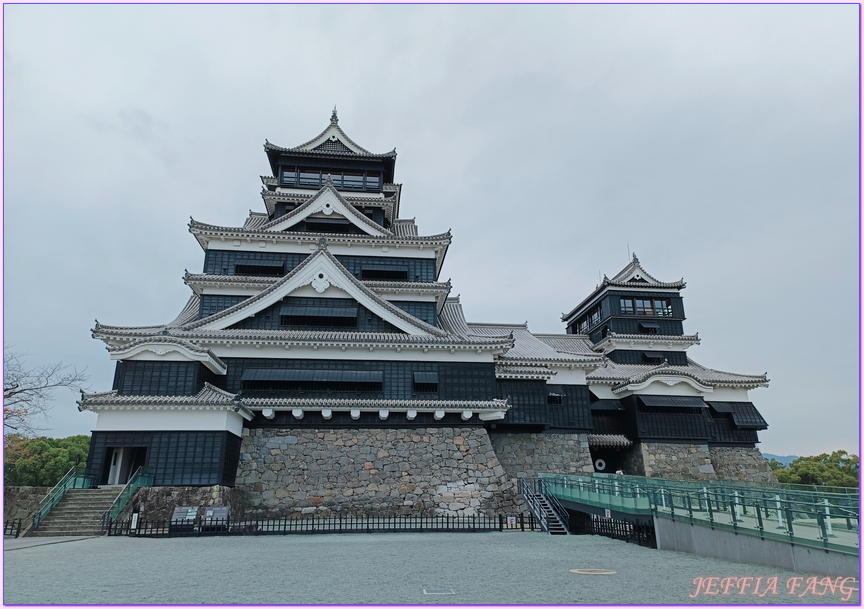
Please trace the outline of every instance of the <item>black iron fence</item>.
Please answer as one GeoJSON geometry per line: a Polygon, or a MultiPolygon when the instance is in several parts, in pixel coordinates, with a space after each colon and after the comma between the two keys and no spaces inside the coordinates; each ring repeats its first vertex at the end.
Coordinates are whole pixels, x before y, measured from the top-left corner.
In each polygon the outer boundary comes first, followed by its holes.
{"type": "Polygon", "coordinates": [[[18,519],[4,520],[4,537],[9,536],[13,536],[16,538],[20,535],[22,523],[22,519],[18,519]]]}
{"type": "Polygon", "coordinates": [[[320,518],[315,517],[271,519],[229,519],[201,518],[177,520],[138,520],[128,519],[111,522],[106,532],[110,536],[129,535],[141,537],[190,537],[218,535],[268,535],[358,533],[433,532],[541,531],[540,525],[533,516],[500,514],[492,516],[483,515],[469,516],[413,516],[409,517],[391,516],[370,517],[348,516],[320,518]]]}
{"type": "Polygon", "coordinates": [[[625,520],[609,518],[603,518],[597,515],[581,512],[572,512],[570,522],[570,532],[575,535],[586,534],[603,536],[628,542],[651,548],[657,548],[655,531],[653,524],[646,523],[632,522],[625,520]]]}

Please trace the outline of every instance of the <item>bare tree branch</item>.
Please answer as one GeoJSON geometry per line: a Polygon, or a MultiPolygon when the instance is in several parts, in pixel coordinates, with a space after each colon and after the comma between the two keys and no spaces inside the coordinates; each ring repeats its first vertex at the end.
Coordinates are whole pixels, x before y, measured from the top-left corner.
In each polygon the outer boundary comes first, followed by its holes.
{"type": "Polygon", "coordinates": [[[89,380],[89,375],[63,363],[53,363],[30,369],[26,366],[24,360],[26,354],[13,351],[10,346],[4,343],[4,403],[3,408],[4,438],[8,430],[21,435],[35,435],[40,429],[37,425],[37,421],[47,419],[49,410],[54,406],[52,396],[54,389],[67,388],[71,390],[81,390],[89,380]]]}

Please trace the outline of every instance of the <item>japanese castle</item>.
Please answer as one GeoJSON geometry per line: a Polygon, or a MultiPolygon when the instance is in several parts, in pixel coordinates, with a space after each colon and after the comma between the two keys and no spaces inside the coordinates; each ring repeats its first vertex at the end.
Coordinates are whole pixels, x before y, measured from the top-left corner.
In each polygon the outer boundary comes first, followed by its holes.
{"type": "MultiPolygon", "coordinates": [[[[402,187],[395,179],[396,152],[373,153],[356,144],[340,127],[335,108],[327,128],[308,142],[287,148],[264,142],[270,174],[262,177],[263,211],[251,213],[238,227],[218,226],[192,219],[188,228],[205,253],[201,272],[184,274],[191,295],[175,319],[160,325],[125,327],[96,323],[92,336],[105,342],[116,369],[111,391],[83,394],[78,409],[98,412],[86,468],[97,484],[123,484],[139,466],[153,474],[155,486],[235,485],[239,464],[249,457],[242,441],[251,434],[302,430],[484,429],[496,451],[504,451],[505,438],[573,439],[585,456],[581,472],[626,470],[634,475],[724,475],[718,454],[757,455],[757,431],[768,427],[749,399],[748,390],[768,385],[767,377],[722,372],[699,365],[688,357],[688,348],[699,343],[698,335],[684,334],[683,281],[663,282],[646,272],[636,257],[619,273],[603,282],[562,319],[566,334],[534,334],[523,324],[467,322],[462,303],[440,276],[452,234],[423,235],[414,219],[400,218],[402,187]],[[652,456],[666,447],[703,447],[697,470],[663,470],[652,456]]],[[[521,457],[499,455],[508,469],[521,457]]],[[[559,471],[574,471],[567,462],[559,471]]]]}

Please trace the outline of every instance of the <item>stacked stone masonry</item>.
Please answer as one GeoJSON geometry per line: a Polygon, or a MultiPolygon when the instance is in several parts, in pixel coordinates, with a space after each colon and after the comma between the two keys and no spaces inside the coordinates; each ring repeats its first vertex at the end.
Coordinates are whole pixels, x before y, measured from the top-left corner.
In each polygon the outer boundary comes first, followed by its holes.
{"type": "Polygon", "coordinates": [[[629,450],[623,470],[628,474],[671,479],[719,480],[766,482],[778,482],[765,459],[757,448],[735,447],[710,447],[706,444],[701,445],[669,443],[638,443],[629,450]]]}
{"type": "Polygon", "coordinates": [[[481,428],[351,429],[314,430],[304,429],[247,429],[243,433],[236,487],[243,492],[247,517],[262,517],[353,515],[464,515],[513,513],[520,510],[516,488],[499,462],[486,431],[481,428]]]}
{"type": "Polygon", "coordinates": [[[495,453],[510,478],[533,477],[540,473],[550,473],[580,475],[589,474],[594,472],[586,434],[553,434],[501,433],[490,436],[495,453]]]}
{"type": "Polygon", "coordinates": [[[202,487],[189,487],[167,486],[139,488],[118,517],[118,520],[123,520],[131,516],[133,509],[137,506],[142,518],[150,521],[171,519],[176,506],[199,506],[199,516],[204,516],[204,507],[217,506],[229,506],[229,517],[233,519],[245,517],[245,508],[243,495],[236,488],[215,485],[202,487]]]}
{"type": "Polygon", "coordinates": [[[40,502],[51,491],[51,487],[17,486],[4,487],[4,520],[9,520],[21,518],[25,521],[22,525],[26,526],[30,518],[37,509],[40,502]]]}

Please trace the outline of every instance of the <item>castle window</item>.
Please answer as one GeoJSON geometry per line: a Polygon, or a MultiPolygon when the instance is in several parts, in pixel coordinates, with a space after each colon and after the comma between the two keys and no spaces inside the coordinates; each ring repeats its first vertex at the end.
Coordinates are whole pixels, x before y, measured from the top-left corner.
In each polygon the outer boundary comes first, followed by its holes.
{"type": "Polygon", "coordinates": [[[285,305],[280,309],[280,327],[284,328],[291,327],[357,328],[357,307],[307,306],[285,305]]]}
{"type": "Polygon", "coordinates": [[[296,185],[297,173],[296,167],[292,166],[282,166],[282,175],[280,183],[285,186],[292,186],[296,185]]]}
{"type": "Polygon", "coordinates": [[[242,390],[251,394],[320,392],[335,393],[348,393],[383,392],[383,371],[299,370],[271,369],[245,369],[241,378],[242,390]]]}
{"type": "Polygon", "coordinates": [[[238,261],[235,265],[235,275],[254,276],[279,276],[283,275],[284,267],[284,263],[279,261],[255,260],[238,261]]]}
{"type": "Polygon", "coordinates": [[[672,317],[672,310],[671,299],[640,299],[620,298],[621,315],[628,315],[653,316],[672,317]]]}
{"type": "Polygon", "coordinates": [[[661,364],[666,358],[662,353],[656,352],[646,351],[642,353],[643,359],[646,363],[655,364],[661,364]]]}
{"type": "Polygon", "coordinates": [[[601,308],[599,304],[597,306],[581,318],[577,323],[577,329],[578,333],[586,333],[594,326],[600,322],[601,318],[601,308]]]}
{"type": "Polygon", "coordinates": [[[563,404],[563,395],[554,393],[550,393],[547,397],[547,405],[559,405],[563,404]]]}
{"type": "Polygon", "coordinates": [[[426,394],[437,393],[439,384],[437,372],[413,372],[413,384],[412,389],[414,393],[422,393],[426,394]]]}
{"type": "Polygon", "coordinates": [[[361,279],[366,280],[401,281],[408,281],[408,268],[377,266],[379,265],[367,265],[362,268],[361,275],[361,279]]]}
{"type": "Polygon", "coordinates": [[[640,333],[645,334],[650,334],[655,335],[659,333],[659,324],[652,322],[640,322],[639,327],[640,333]]]}
{"type": "Polygon", "coordinates": [[[320,186],[321,180],[321,172],[319,169],[301,168],[299,176],[299,187],[316,187],[320,186]]]}
{"type": "Polygon", "coordinates": [[[351,190],[363,190],[364,184],[364,176],[363,172],[346,172],[344,174],[343,188],[351,190]]]}

